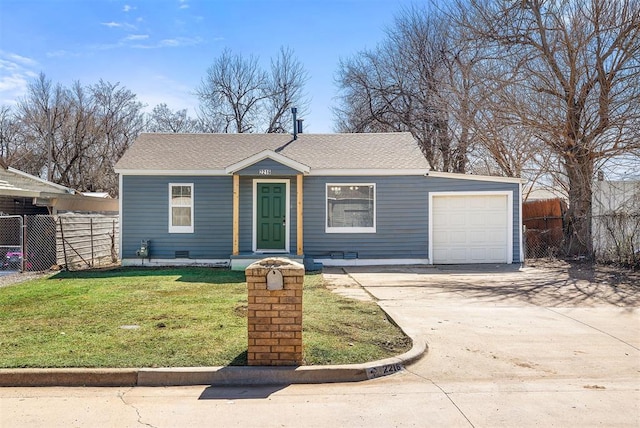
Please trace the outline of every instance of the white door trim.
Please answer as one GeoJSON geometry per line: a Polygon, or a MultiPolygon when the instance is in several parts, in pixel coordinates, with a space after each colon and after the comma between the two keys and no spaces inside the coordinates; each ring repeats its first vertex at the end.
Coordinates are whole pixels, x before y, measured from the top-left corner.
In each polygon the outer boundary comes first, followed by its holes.
{"type": "Polygon", "coordinates": [[[462,191],[460,192],[429,192],[429,208],[428,212],[429,228],[429,240],[428,249],[429,259],[433,265],[434,262],[433,245],[433,201],[434,197],[445,196],[507,196],[507,229],[507,263],[509,264],[513,263],[513,191],[462,191]]]}
{"type": "Polygon", "coordinates": [[[252,226],[252,251],[255,253],[290,253],[290,183],[289,179],[261,179],[253,179],[252,226]],[[270,249],[264,250],[257,248],[257,187],[258,183],[285,183],[285,217],[286,221],[285,234],[285,250],[274,250],[270,249]]]}

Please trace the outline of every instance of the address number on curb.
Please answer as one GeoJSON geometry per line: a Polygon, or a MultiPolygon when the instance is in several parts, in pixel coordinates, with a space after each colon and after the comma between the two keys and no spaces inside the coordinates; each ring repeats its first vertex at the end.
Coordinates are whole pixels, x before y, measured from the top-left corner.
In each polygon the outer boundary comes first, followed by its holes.
{"type": "Polygon", "coordinates": [[[403,370],[403,366],[398,363],[393,364],[389,364],[370,368],[367,369],[367,378],[372,379],[393,374],[399,372],[403,370]]]}

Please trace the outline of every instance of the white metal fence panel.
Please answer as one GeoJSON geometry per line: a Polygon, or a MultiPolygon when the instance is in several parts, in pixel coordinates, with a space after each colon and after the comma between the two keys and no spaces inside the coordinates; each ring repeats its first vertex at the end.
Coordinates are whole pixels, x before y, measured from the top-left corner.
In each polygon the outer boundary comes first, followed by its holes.
{"type": "Polygon", "coordinates": [[[593,190],[592,213],[593,248],[595,256],[600,260],[617,262],[629,264],[638,264],[640,260],[640,181],[596,181],[593,190]]]}
{"type": "Polygon", "coordinates": [[[57,215],[57,259],[59,264],[71,270],[108,265],[117,262],[118,258],[119,229],[118,220],[118,215],[80,214],[69,213],[57,215]]]}

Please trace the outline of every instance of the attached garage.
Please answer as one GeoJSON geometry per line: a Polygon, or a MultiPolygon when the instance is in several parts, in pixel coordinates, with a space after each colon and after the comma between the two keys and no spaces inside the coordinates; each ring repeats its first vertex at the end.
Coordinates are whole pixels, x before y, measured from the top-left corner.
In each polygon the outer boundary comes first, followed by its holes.
{"type": "Polygon", "coordinates": [[[493,192],[432,192],[429,197],[430,235],[429,253],[434,264],[498,263],[513,263],[513,192],[495,191],[493,192]]]}

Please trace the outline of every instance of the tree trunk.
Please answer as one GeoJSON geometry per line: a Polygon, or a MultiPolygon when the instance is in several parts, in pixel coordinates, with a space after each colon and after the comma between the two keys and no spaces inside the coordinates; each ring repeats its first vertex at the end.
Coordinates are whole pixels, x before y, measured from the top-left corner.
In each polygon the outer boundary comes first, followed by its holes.
{"type": "Polygon", "coordinates": [[[568,256],[583,256],[592,259],[592,227],[591,223],[592,209],[592,182],[594,166],[589,152],[585,149],[579,149],[567,153],[564,158],[565,166],[569,183],[568,197],[569,205],[565,218],[565,251],[568,256]]]}

